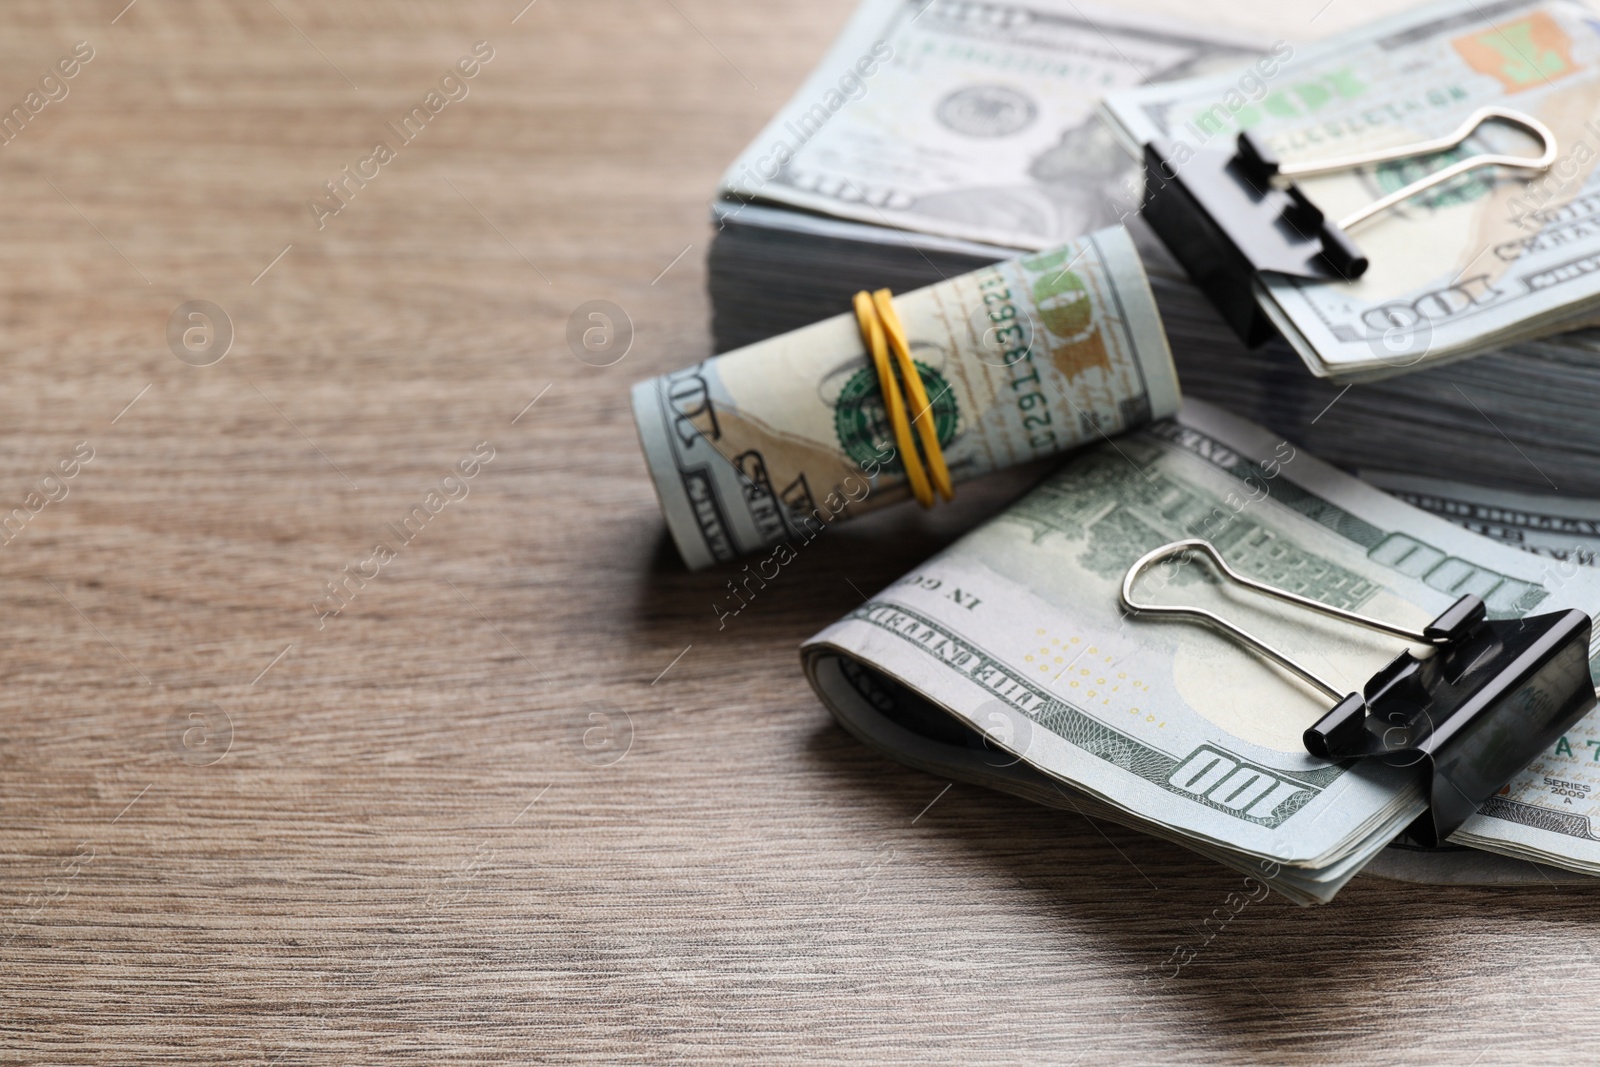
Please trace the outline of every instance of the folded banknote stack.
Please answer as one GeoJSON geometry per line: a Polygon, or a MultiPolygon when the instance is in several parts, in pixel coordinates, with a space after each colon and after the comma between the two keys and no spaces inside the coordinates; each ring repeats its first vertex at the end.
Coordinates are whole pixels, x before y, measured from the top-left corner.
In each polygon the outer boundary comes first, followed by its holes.
{"type": "MultiPolygon", "coordinates": [[[[1125,572],[1150,549],[1203,536],[1241,573],[1330,606],[1420,626],[1469,592],[1498,620],[1600,605],[1600,503],[1600,442],[1587,398],[1600,393],[1600,331],[1584,330],[1600,288],[1600,178],[1593,177],[1600,135],[1600,17],[1573,1],[1436,4],[1312,45],[1249,39],[1052,0],[977,5],[951,0],[866,0],[817,71],[728,172],[715,205],[710,275],[717,357],[634,387],[634,416],[668,530],[692,569],[768,557],[778,566],[833,522],[913,496],[915,456],[936,452],[956,483],[1028,461],[1059,457],[1060,467],[1022,499],[804,644],[803,668],[825,705],[860,740],[912,766],[1144,829],[1249,873],[1300,903],[1324,902],[1363,869],[1417,881],[1564,883],[1600,872],[1600,712],[1587,715],[1479,808],[1442,849],[1418,850],[1403,832],[1429,806],[1416,768],[1315,759],[1301,739],[1330,703],[1249,651],[1202,627],[1153,624],[1118,599],[1125,572]],[[1550,125],[1563,153],[1539,180],[1476,170],[1390,212],[1358,233],[1374,267],[1359,281],[1307,285],[1266,277],[1256,297],[1284,339],[1246,349],[1139,217],[1143,181],[1133,150],[1152,137],[1224,143],[1251,127],[1291,161],[1434,137],[1483,104],[1511,104],[1550,125]],[[901,370],[888,370],[854,294],[892,289],[901,370]],[[881,380],[912,370],[927,393],[919,409],[898,411],[881,380]]],[[[1356,692],[1405,642],[1228,596],[1199,568],[1181,568],[1167,591],[1198,598],[1356,692]]],[[[1482,149],[1527,154],[1517,135],[1489,124],[1453,151],[1305,182],[1307,191],[1339,212],[1482,149]]]]}
{"type": "MultiPolygon", "coordinates": [[[[1158,282],[1187,392],[1216,399],[1349,466],[1403,466],[1429,475],[1574,494],[1600,495],[1600,428],[1587,413],[1600,381],[1600,331],[1581,327],[1595,319],[1600,303],[1600,34],[1595,9],[1579,2],[1551,2],[1438,3],[1300,50],[1285,62],[1255,67],[1265,91],[1240,100],[1240,77],[1216,76],[1110,94],[1101,112],[1130,151],[1157,136],[1200,150],[1229,142],[1243,122],[1287,161],[1343,155],[1439,135],[1481,106],[1510,106],[1545,123],[1556,136],[1556,162],[1542,175],[1477,170],[1390,210],[1354,233],[1373,265],[1357,283],[1318,284],[1268,273],[1257,298],[1299,360],[1276,344],[1249,352],[1158,282]]],[[[1529,154],[1528,136],[1492,122],[1455,151],[1302,181],[1304,191],[1333,215],[1371,201],[1425,173],[1479,151],[1529,154]]]]}
{"type": "MultiPolygon", "coordinates": [[[[1595,317],[1600,291],[1600,178],[1594,172],[1600,138],[1600,42],[1593,9],[1578,0],[1478,4],[1473,0],[1445,0],[1297,50],[1284,46],[1241,71],[1107,93],[1100,111],[1130,153],[1163,138],[1177,171],[1199,152],[1227,150],[1244,127],[1285,165],[1317,162],[1424,142],[1450,133],[1483,107],[1504,107],[1541,122],[1554,135],[1556,158],[1548,169],[1532,174],[1501,166],[1474,170],[1392,207],[1351,234],[1371,263],[1357,281],[1315,281],[1267,271],[1261,277],[1256,300],[1313,374],[1346,382],[1381,378],[1573,329],[1595,317]]],[[[1407,185],[1420,175],[1482,152],[1532,159],[1544,148],[1528,131],[1493,120],[1451,150],[1302,178],[1298,187],[1331,218],[1339,218],[1407,185]]]]}
{"type": "MultiPolygon", "coordinates": [[[[933,773],[987,785],[1057,807],[1102,815],[1176,841],[1259,878],[1300,902],[1326,901],[1426,807],[1411,768],[1327,763],[1304,752],[1299,734],[1329,710],[1326,703],[1243,648],[1203,628],[1139,621],[1121,611],[1117,590],[1128,567],[1147,551],[1196,533],[1205,521],[1230,565],[1320,601],[1389,618],[1427,622],[1466,588],[1479,589],[1493,611],[1515,614],[1600,604],[1600,569],[1551,569],[1548,560],[1476,536],[1322,463],[1267,431],[1191,399],[1178,417],[1079,453],[1016,504],[807,642],[802,652],[810,681],[846,728],[873,747],[933,773]]],[[[1526,769],[1452,839],[1489,852],[1600,874],[1600,842],[1589,829],[1600,816],[1586,739],[1600,740],[1600,715],[1592,714],[1551,753],[1526,769]]],[[[1353,690],[1395,654],[1395,640],[1226,598],[1194,573],[1183,573],[1179,585],[1290,654],[1312,658],[1353,690]]]]}

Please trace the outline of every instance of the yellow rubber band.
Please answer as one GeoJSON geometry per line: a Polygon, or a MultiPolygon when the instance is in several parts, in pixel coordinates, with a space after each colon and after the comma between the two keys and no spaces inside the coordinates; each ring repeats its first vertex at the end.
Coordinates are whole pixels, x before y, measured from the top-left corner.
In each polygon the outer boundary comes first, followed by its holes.
{"type": "Polygon", "coordinates": [[[873,301],[899,365],[906,392],[917,413],[911,421],[918,429],[933,485],[946,501],[953,499],[954,494],[950,476],[938,439],[932,408],[920,375],[913,361],[903,326],[893,305],[891,291],[885,288],[873,293],[873,301]]]}
{"type": "Polygon", "coordinates": [[[922,507],[932,507],[934,497],[915,447],[900,390],[890,364],[884,331],[870,294],[862,290],[855,295],[854,305],[863,340],[873,361],[896,443],[911,489],[922,507]]]}
{"type": "Polygon", "coordinates": [[[954,493],[949,471],[939,444],[929,399],[911,355],[903,326],[893,305],[890,290],[882,289],[875,293],[859,292],[854,296],[854,308],[864,343],[873,361],[894,436],[912,492],[923,507],[931,508],[935,502],[934,487],[945,500],[953,499],[954,493]],[[891,349],[912,403],[916,406],[916,415],[908,418],[906,402],[889,357],[891,349]],[[922,446],[922,455],[918,451],[911,430],[915,423],[922,446]],[[924,453],[928,462],[925,470],[923,461],[924,453]]]}

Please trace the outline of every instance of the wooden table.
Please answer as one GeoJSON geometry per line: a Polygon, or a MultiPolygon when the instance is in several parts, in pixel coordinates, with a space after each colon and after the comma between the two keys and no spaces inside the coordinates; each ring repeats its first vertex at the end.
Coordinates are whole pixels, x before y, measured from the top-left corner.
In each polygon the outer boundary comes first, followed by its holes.
{"type": "MultiPolygon", "coordinates": [[[[1002,503],[1019,483],[1002,479],[932,517],[897,510],[824,538],[724,630],[711,608],[726,575],[685,572],[666,540],[632,429],[626,386],[707,354],[706,204],[721,170],[813,65],[852,7],[848,0],[512,0],[340,3],[276,0],[10,0],[0,16],[0,102],[18,103],[81,39],[94,54],[0,149],[0,330],[7,387],[0,399],[0,629],[7,679],[0,716],[0,1063],[844,1062],[1477,1062],[1592,1057],[1595,893],[1427,888],[1361,879],[1327,909],[1251,904],[1171,983],[1140,981],[1202,930],[1239,878],[1172,845],[915,773],[870,755],[836,729],[798,672],[797,643],[1002,503]],[[565,342],[569,314],[592,298],[621,304],[638,329],[629,357],[607,368],[580,363],[565,342]],[[480,61],[409,143],[391,131],[480,40],[480,61]],[[367,163],[383,137],[395,158],[367,163]]],[[[1218,17],[1307,37],[1361,21],[1372,2],[1227,5],[1218,17]]]]}

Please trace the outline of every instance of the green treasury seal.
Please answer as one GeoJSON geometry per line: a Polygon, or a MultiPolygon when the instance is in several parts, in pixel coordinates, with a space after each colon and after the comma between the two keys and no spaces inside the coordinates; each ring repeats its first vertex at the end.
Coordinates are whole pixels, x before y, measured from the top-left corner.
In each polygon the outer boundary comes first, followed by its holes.
{"type": "MultiPolygon", "coordinates": [[[[894,438],[874,367],[867,366],[857,371],[841,390],[835,408],[835,427],[841,447],[859,467],[876,460],[885,449],[894,447],[894,438]]],[[[959,413],[955,395],[941,374],[922,362],[914,361],[930,400],[937,439],[941,448],[948,448],[957,433],[959,413]]],[[[881,465],[888,472],[903,473],[903,464],[898,457],[881,465]]],[[[916,411],[908,411],[908,416],[917,415],[916,411]]]]}

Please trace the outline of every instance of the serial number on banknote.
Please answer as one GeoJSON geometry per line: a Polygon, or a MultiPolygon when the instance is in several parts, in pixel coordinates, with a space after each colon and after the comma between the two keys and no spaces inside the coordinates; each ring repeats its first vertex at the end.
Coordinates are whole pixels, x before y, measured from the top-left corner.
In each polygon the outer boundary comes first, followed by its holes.
{"type": "Polygon", "coordinates": [[[994,328],[995,347],[1004,346],[1000,354],[1012,375],[1008,383],[1017,392],[1016,401],[1024,430],[1029,431],[1028,446],[1043,454],[1051,454],[1062,448],[1053,427],[1047,399],[1040,389],[1041,377],[1038,368],[1033,365],[1033,331],[1026,327],[1027,321],[1014,302],[1013,294],[1003,274],[994,273],[980,283],[987,317],[994,328]],[[1028,392],[1021,392],[1027,386],[1034,387],[1028,392]],[[1022,369],[1032,373],[1023,375],[1022,369]]]}

